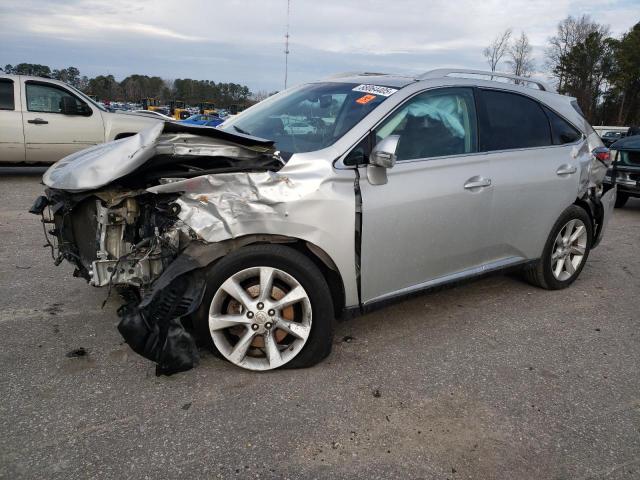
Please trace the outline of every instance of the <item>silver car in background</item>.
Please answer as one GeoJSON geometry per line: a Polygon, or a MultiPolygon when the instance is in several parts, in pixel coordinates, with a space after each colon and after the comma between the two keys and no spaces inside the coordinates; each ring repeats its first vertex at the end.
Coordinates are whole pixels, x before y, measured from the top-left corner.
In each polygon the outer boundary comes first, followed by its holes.
{"type": "Polygon", "coordinates": [[[118,328],[134,350],[157,363],[159,374],[189,369],[198,361],[194,335],[233,364],[252,370],[312,366],[331,352],[333,318],[363,313],[419,291],[506,268],[519,267],[530,282],[548,290],[567,287],[579,276],[591,249],[599,243],[615,202],[615,186],[604,192],[602,182],[610,162],[608,152],[572,99],[555,93],[538,81],[500,74],[462,70],[435,70],[416,77],[379,74],[343,75],[289,89],[262,102],[226,122],[220,129],[203,129],[167,121],[127,139],[98,146],[63,159],[45,173],[46,194],[31,209],[53,225],[49,239],[57,262],[67,259],[76,265],[76,274],[96,286],[129,287],[118,328]],[[314,127],[297,131],[286,126],[300,123],[314,127]]]}

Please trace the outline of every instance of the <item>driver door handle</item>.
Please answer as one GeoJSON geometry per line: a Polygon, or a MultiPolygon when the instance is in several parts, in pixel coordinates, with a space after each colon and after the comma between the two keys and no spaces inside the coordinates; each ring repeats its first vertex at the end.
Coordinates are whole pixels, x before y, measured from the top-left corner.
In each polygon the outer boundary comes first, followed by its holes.
{"type": "Polygon", "coordinates": [[[467,180],[464,185],[464,189],[471,190],[491,186],[491,179],[478,176],[474,176],[467,180]]]}
{"type": "Polygon", "coordinates": [[[48,124],[49,122],[40,118],[35,118],[37,119],[28,120],[27,122],[31,124],[35,124],[39,125],[44,124],[48,124]]]}
{"type": "Polygon", "coordinates": [[[569,175],[574,173],[578,170],[575,166],[568,164],[563,164],[556,170],[556,174],[559,176],[569,175]]]}

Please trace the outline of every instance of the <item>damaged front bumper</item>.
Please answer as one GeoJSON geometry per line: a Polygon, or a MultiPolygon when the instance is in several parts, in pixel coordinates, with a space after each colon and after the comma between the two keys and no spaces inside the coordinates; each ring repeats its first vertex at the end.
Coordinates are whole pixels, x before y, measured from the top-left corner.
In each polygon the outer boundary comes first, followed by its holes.
{"type": "Polygon", "coordinates": [[[30,211],[41,215],[43,224],[54,228],[45,229],[48,244],[51,248],[56,264],[66,259],[76,266],[74,276],[85,278],[92,286],[127,285],[141,289],[151,284],[192,238],[192,234],[189,229],[177,224],[177,207],[174,196],[157,196],[141,191],[126,191],[104,190],[87,193],[76,194],[48,188],[45,196],[39,197],[30,211]]]}
{"type": "Polygon", "coordinates": [[[198,357],[195,341],[181,323],[200,306],[205,284],[203,270],[218,255],[224,255],[225,246],[211,244],[180,219],[182,207],[178,199],[184,191],[179,188],[165,188],[177,181],[219,172],[242,171],[277,171],[284,162],[274,154],[270,141],[243,136],[236,138],[229,133],[167,123],[130,138],[98,146],[62,160],[45,172],[46,194],[37,199],[30,212],[41,216],[47,242],[56,265],[66,260],[75,266],[74,276],[85,278],[93,286],[125,289],[126,304],[119,309],[121,334],[134,351],[156,362],[158,374],[168,374],[189,369],[197,363],[198,357]]]}

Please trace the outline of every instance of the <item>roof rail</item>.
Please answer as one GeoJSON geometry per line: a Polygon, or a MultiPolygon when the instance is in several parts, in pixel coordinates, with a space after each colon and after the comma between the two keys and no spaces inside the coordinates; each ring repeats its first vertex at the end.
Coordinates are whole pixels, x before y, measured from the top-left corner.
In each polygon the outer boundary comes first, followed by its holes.
{"type": "Polygon", "coordinates": [[[446,77],[453,74],[479,76],[488,76],[492,81],[494,77],[509,79],[526,84],[534,84],[539,90],[552,92],[555,90],[545,83],[541,81],[526,77],[523,77],[505,73],[487,71],[466,69],[448,68],[444,68],[440,69],[431,70],[417,76],[416,79],[421,80],[446,77]]]}
{"type": "Polygon", "coordinates": [[[342,72],[330,75],[325,79],[335,79],[348,77],[359,76],[385,76],[390,75],[389,73],[375,72],[351,71],[349,72],[342,72]]]}
{"type": "Polygon", "coordinates": [[[350,71],[346,72],[341,72],[329,75],[324,78],[328,79],[335,79],[349,77],[360,75],[363,72],[357,71],[350,71]]]}

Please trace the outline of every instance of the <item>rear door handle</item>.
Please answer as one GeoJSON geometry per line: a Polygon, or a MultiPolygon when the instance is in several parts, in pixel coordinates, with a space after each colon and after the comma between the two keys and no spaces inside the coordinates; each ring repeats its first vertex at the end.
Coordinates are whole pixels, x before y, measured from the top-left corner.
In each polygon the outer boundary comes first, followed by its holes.
{"type": "Polygon", "coordinates": [[[556,174],[559,176],[563,176],[568,175],[575,173],[578,169],[574,166],[569,164],[563,164],[556,170],[556,174]]]}
{"type": "Polygon", "coordinates": [[[464,185],[464,189],[471,190],[479,189],[485,187],[491,186],[491,179],[478,176],[474,176],[467,180],[464,185]]]}
{"type": "Polygon", "coordinates": [[[37,119],[28,120],[27,122],[31,124],[35,124],[39,125],[44,124],[48,124],[49,122],[40,118],[35,118],[37,119]]]}

